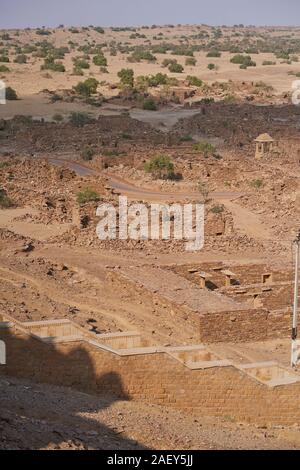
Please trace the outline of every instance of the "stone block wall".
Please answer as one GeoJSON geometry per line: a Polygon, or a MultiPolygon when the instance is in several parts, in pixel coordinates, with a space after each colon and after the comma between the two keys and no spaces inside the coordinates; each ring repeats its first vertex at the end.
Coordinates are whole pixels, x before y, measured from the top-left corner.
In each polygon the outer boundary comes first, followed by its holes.
{"type": "Polygon", "coordinates": [[[7,344],[7,366],[0,366],[0,374],[29,379],[34,381],[72,387],[93,394],[109,394],[124,399],[135,399],[172,407],[187,412],[209,416],[230,417],[236,421],[260,424],[283,424],[287,425],[300,424],[300,383],[271,387],[266,386],[233,366],[208,368],[201,370],[192,370],[163,352],[138,355],[134,354],[123,356],[92,345],[85,341],[78,341],[53,345],[47,344],[13,327],[0,329],[0,336],[7,344]]]}

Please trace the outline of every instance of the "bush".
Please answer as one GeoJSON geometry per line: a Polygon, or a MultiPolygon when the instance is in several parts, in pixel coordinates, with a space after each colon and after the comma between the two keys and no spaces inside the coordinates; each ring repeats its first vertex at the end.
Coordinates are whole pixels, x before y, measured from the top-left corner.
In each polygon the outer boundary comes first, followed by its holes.
{"type": "Polygon", "coordinates": [[[200,87],[203,85],[203,81],[197,77],[195,76],[187,76],[186,78],[186,82],[187,80],[189,86],[193,86],[200,87]]]}
{"type": "Polygon", "coordinates": [[[7,87],[6,90],[6,99],[9,100],[18,100],[18,97],[16,92],[13,88],[9,87],[7,87]]]}
{"type": "Polygon", "coordinates": [[[101,198],[97,192],[87,188],[81,192],[77,193],[77,203],[81,205],[82,205],[89,202],[98,202],[102,199],[101,198]]]}
{"type": "Polygon", "coordinates": [[[217,206],[213,206],[210,211],[214,214],[220,214],[224,212],[224,205],[215,205],[217,206]]]}
{"type": "Polygon", "coordinates": [[[3,73],[10,72],[10,70],[7,66],[3,65],[0,65],[0,73],[3,73]]]}
{"type": "Polygon", "coordinates": [[[256,189],[260,189],[263,185],[263,180],[259,179],[255,179],[257,180],[254,180],[250,182],[250,186],[256,189]]]}
{"type": "Polygon", "coordinates": [[[83,160],[88,161],[92,160],[93,157],[95,153],[93,149],[90,147],[85,147],[82,152],[82,156],[83,160]]]}
{"type": "Polygon", "coordinates": [[[170,64],[168,68],[171,73],[182,73],[184,70],[183,66],[181,64],[177,63],[173,63],[171,64],[170,64]]]}
{"type": "Polygon", "coordinates": [[[206,56],[206,57],[211,58],[217,58],[221,57],[221,53],[220,52],[216,50],[211,50],[213,51],[209,51],[206,56]]]}
{"type": "Polygon", "coordinates": [[[235,56],[231,58],[230,62],[235,64],[239,64],[242,66],[239,68],[244,68],[244,69],[250,66],[256,66],[256,63],[253,61],[252,60],[250,55],[248,55],[236,54],[235,56]]]}
{"type": "Polygon", "coordinates": [[[265,66],[277,65],[276,64],[276,62],[267,60],[263,61],[262,65],[265,66]]]}
{"type": "Polygon", "coordinates": [[[206,156],[211,155],[215,153],[216,149],[214,145],[209,143],[210,142],[202,141],[194,145],[194,147],[193,147],[195,151],[198,151],[202,153],[206,156]]]}
{"type": "Polygon", "coordinates": [[[206,67],[210,70],[215,70],[216,69],[216,65],[212,63],[208,64],[208,67],[206,67]]]}
{"type": "Polygon", "coordinates": [[[94,78],[89,78],[83,82],[79,82],[74,88],[77,93],[81,95],[86,97],[90,97],[91,95],[96,93],[99,82],[94,78]]]}
{"type": "Polygon", "coordinates": [[[93,121],[92,120],[90,116],[87,113],[83,112],[72,112],[70,116],[69,121],[70,123],[77,127],[82,127],[87,124],[88,124],[93,121]]]}
{"type": "Polygon", "coordinates": [[[95,55],[93,59],[93,63],[98,66],[102,66],[106,67],[107,65],[107,59],[103,56],[105,55],[95,55]]]}
{"type": "Polygon", "coordinates": [[[139,62],[142,60],[144,60],[150,62],[154,62],[157,60],[155,56],[148,51],[138,49],[136,50],[126,59],[130,62],[139,62]]]}
{"type": "Polygon", "coordinates": [[[53,115],[52,119],[56,122],[62,122],[64,119],[62,115],[58,113],[57,113],[53,115]]]}
{"type": "Polygon", "coordinates": [[[174,178],[174,165],[168,156],[163,155],[160,155],[153,157],[150,161],[145,164],[145,170],[146,172],[151,174],[153,178],[158,179],[170,179],[174,178]]]}
{"type": "Polygon", "coordinates": [[[146,110],[156,111],[157,110],[157,106],[155,102],[152,98],[149,98],[145,100],[143,104],[143,109],[146,110]]]}
{"type": "Polygon", "coordinates": [[[51,70],[57,72],[65,72],[65,68],[63,64],[60,62],[55,62],[54,58],[50,56],[44,59],[44,63],[41,67],[41,70],[51,70]]]}
{"type": "Polygon", "coordinates": [[[7,195],[5,190],[1,188],[0,189],[0,206],[2,209],[7,208],[9,208],[13,206],[13,202],[12,201],[7,195]]]}
{"type": "Polygon", "coordinates": [[[27,56],[24,54],[20,54],[18,55],[17,55],[14,61],[14,62],[19,64],[23,64],[27,63],[27,56]]]}
{"type": "Polygon", "coordinates": [[[122,69],[118,72],[118,76],[120,79],[121,85],[123,86],[127,86],[132,88],[134,84],[134,71],[131,69],[122,69]]]}
{"type": "Polygon", "coordinates": [[[102,34],[106,33],[105,32],[103,28],[101,27],[95,27],[94,30],[99,33],[102,34]]]}
{"type": "Polygon", "coordinates": [[[73,59],[74,65],[74,67],[80,69],[88,69],[90,68],[90,64],[87,61],[87,60],[79,58],[75,58],[73,59]]]}
{"type": "Polygon", "coordinates": [[[9,63],[10,61],[8,56],[4,55],[0,55],[0,62],[5,63],[9,63]]]}
{"type": "Polygon", "coordinates": [[[195,58],[193,57],[188,57],[185,61],[185,65],[188,66],[195,66],[196,64],[197,63],[195,58]]]}

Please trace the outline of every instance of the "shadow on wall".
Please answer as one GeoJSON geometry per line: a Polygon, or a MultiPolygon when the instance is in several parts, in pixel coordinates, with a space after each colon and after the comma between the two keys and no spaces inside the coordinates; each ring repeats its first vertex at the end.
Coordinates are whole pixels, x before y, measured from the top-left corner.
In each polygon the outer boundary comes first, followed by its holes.
{"type": "MultiPolygon", "coordinates": [[[[119,400],[131,400],[123,388],[122,381],[118,373],[110,371],[99,376],[96,375],[92,358],[87,349],[80,342],[63,344],[57,347],[53,344],[46,344],[32,337],[21,333],[13,334],[11,329],[0,329],[0,339],[6,343],[6,365],[0,365],[0,378],[8,377],[20,378],[38,383],[44,383],[57,386],[71,387],[80,391],[98,395],[89,397],[83,396],[82,400],[68,399],[58,420],[60,427],[64,425],[64,419],[69,423],[76,422],[76,430],[90,430],[91,436],[85,446],[97,449],[145,449],[144,446],[133,440],[121,436],[113,430],[95,419],[80,415],[81,413],[96,412],[108,408],[115,402],[119,400]],[[98,435],[98,441],[94,436],[98,435]],[[93,404],[91,411],[91,400],[93,404]]],[[[18,395],[9,398],[10,394],[1,393],[1,412],[15,409],[24,414],[24,410],[32,409],[29,418],[34,418],[40,408],[42,415],[50,415],[50,423],[55,423],[52,414],[51,408],[56,409],[56,415],[59,403],[47,402],[47,407],[43,410],[37,396],[29,393],[23,405],[18,395]]],[[[29,435],[24,438],[24,426],[19,431],[26,443],[22,448],[38,449],[45,448],[50,444],[55,447],[71,439],[68,430],[57,432],[43,433],[43,427],[36,429],[36,436],[29,435]]],[[[71,396],[72,391],[66,389],[66,395],[71,396]]],[[[4,386],[0,379],[0,389],[4,386]]]]}

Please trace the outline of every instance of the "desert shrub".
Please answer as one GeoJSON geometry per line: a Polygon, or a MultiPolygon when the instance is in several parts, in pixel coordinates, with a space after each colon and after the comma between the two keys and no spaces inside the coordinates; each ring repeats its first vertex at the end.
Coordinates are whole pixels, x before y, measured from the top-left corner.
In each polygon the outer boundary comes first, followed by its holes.
{"type": "Polygon", "coordinates": [[[69,121],[70,123],[77,127],[83,127],[83,126],[92,122],[92,119],[87,113],[83,112],[72,112],[70,116],[69,121]]]}
{"type": "Polygon", "coordinates": [[[224,209],[224,205],[217,205],[213,206],[210,210],[213,214],[219,214],[223,213],[225,208],[224,209]]]}
{"type": "Polygon", "coordinates": [[[139,62],[143,60],[150,62],[154,62],[157,60],[155,56],[149,51],[148,51],[141,49],[137,49],[126,59],[130,62],[139,62]]]}
{"type": "Polygon", "coordinates": [[[172,73],[182,73],[184,71],[184,67],[181,64],[177,63],[173,63],[169,65],[168,70],[172,73]]]}
{"type": "Polygon", "coordinates": [[[215,70],[216,69],[216,65],[212,63],[208,64],[207,68],[210,70],[215,70]]]}
{"type": "Polygon", "coordinates": [[[203,81],[197,77],[195,76],[190,76],[190,75],[186,77],[186,81],[187,81],[189,86],[193,86],[200,87],[203,85],[203,81]]]}
{"type": "Polygon", "coordinates": [[[152,98],[147,98],[143,103],[143,109],[145,110],[149,110],[153,111],[157,110],[157,106],[155,102],[152,98]]]}
{"type": "Polygon", "coordinates": [[[0,206],[2,209],[9,208],[13,206],[13,204],[12,200],[8,197],[6,192],[4,189],[0,188],[0,206]]]}
{"type": "Polygon", "coordinates": [[[75,68],[84,69],[88,69],[90,68],[90,64],[85,59],[77,57],[78,58],[73,58],[74,66],[75,68]]]}
{"type": "Polygon", "coordinates": [[[187,59],[186,57],[185,64],[187,66],[195,66],[197,62],[195,58],[193,57],[188,57],[187,59]]]}
{"type": "Polygon", "coordinates": [[[45,29],[37,29],[36,32],[37,35],[46,36],[51,35],[51,32],[45,29]]]}
{"type": "Polygon", "coordinates": [[[168,67],[173,64],[176,64],[177,62],[177,60],[175,59],[167,59],[167,58],[163,60],[162,65],[164,67],[168,67]]]}
{"type": "Polygon", "coordinates": [[[250,186],[256,189],[260,189],[263,185],[263,180],[259,179],[255,179],[250,182],[250,186]]]}
{"type": "Polygon", "coordinates": [[[121,85],[124,86],[130,87],[132,88],[134,84],[134,72],[132,69],[128,69],[128,68],[126,69],[122,69],[118,72],[118,76],[120,79],[121,85]]]}
{"type": "Polygon", "coordinates": [[[288,52],[284,51],[280,51],[275,53],[276,58],[285,60],[289,60],[290,58],[290,56],[288,52]]]}
{"type": "Polygon", "coordinates": [[[84,73],[82,69],[78,67],[74,67],[72,73],[72,75],[77,76],[84,76],[84,73]]]}
{"type": "Polygon", "coordinates": [[[0,73],[3,73],[10,72],[10,70],[7,66],[3,65],[0,65],[0,73]]]}
{"type": "Polygon", "coordinates": [[[263,61],[262,65],[265,66],[277,65],[276,64],[276,62],[274,61],[264,60],[266,61],[263,61]]]}
{"type": "Polygon", "coordinates": [[[97,88],[99,83],[95,78],[89,78],[83,82],[79,82],[74,88],[77,93],[83,96],[88,97],[97,92],[97,88]]]}
{"type": "Polygon", "coordinates": [[[62,122],[64,118],[63,117],[61,114],[57,113],[53,115],[52,119],[56,122],[62,122]]]}
{"type": "Polygon", "coordinates": [[[216,149],[214,145],[209,143],[210,142],[202,141],[194,145],[194,150],[203,153],[206,157],[215,153],[216,149]]]}
{"type": "Polygon", "coordinates": [[[11,87],[7,87],[6,90],[6,100],[18,100],[18,97],[16,91],[11,87]]]}
{"type": "Polygon", "coordinates": [[[97,192],[89,188],[86,188],[86,189],[78,193],[76,198],[78,204],[82,205],[89,202],[97,202],[101,201],[101,198],[97,192]]]}
{"type": "Polygon", "coordinates": [[[93,63],[98,66],[102,66],[106,67],[107,65],[107,59],[103,56],[105,55],[95,55],[93,59],[93,63]]]}
{"type": "Polygon", "coordinates": [[[217,50],[212,50],[208,52],[206,56],[206,57],[211,58],[217,58],[221,57],[221,52],[220,52],[217,50]]]}
{"type": "Polygon", "coordinates": [[[27,63],[27,56],[24,54],[20,54],[18,55],[17,55],[14,61],[14,62],[19,64],[23,64],[27,63]]]}
{"type": "Polygon", "coordinates": [[[95,27],[94,30],[99,33],[102,34],[106,33],[105,32],[103,28],[101,27],[95,27]]]}
{"type": "Polygon", "coordinates": [[[160,155],[153,157],[150,161],[145,164],[145,170],[146,172],[151,174],[153,178],[158,179],[172,179],[174,176],[174,165],[168,156],[164,155],[160,155]]]}
{"type": "Polygon", "coordinates": [[[95,153],[93,149],[91,147],[87,146],[82,150],[82,154],[81,155],[83,159],[83,160],[88,161],[92,160],[93,157],[95,153]]]}
{"type": "Polygon", "coordinates": [[[10,61],[8,56],[6,55],[0,55],[0,62],[5,63],[9,63],[10,61]]]}
{"type": "Polygon", "coordinates": [[[180,141],[183,142],[191,142],[193,141],[193,137],[189,135],[185,135],[185,136],[180,137],[180,141]]]}
{"type": "Polygon", "coordinates": [[[240,64],[241,67],[239,68],[243,69],[252,66],[256,66],[256,63],[253,61],[252,60],[250,55],[236,54],[235,56],[231,58],[230,62],[236,64],[240,64]]]}
{"type": "Polygon", "coordinates": [[[199,181],[198,180],[196,187],[197,190],[200,194],[202,199],[202,203],[204,203],[208,202],[209,198],[209,190],[208,186],[205,182],[199,181]]]}
{"type": "Polygon", "coordinates": [[[44,59],[44,63],[41,67],[41,70],[51,70],[55,72],[65,72],[65,68],[63,64],[60,62],[55,62],[54,58],[50,56],[44,59]]]}

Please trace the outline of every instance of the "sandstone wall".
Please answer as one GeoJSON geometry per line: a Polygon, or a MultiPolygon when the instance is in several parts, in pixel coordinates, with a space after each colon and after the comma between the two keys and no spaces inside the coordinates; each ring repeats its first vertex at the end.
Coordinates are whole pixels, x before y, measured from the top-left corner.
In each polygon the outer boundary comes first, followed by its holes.
{"type": "Polygon", "coordinates": [[[300,423],[300,384],[298,383],[276,387],[269,387],[258,382],[233,366],[225,367],[214,367],[202,370],[191,370],[165,353],[160,353],[121,356],[83,341],[69,342],[53,345],[44,343],[13,327],[9,329],[0,329],[0,338],[6,341],[7,348],[8,366],[0,366],[0,374],[30,379],[39,382],[72,387],[86,392],[98,394],[111,394],[124,399],[136,399],[152,403],[156,403],[186,411],[209,416],[225,416],[240,421],[261,424],[289,424],[300,423]]]}

